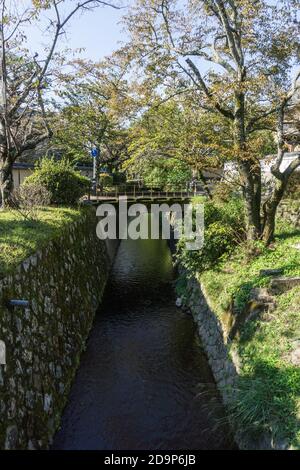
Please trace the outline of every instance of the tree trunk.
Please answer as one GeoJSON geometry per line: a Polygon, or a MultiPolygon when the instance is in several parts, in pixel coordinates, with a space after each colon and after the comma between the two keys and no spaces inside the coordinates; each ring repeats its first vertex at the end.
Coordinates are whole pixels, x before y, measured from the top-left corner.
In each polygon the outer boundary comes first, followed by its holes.
{"type": "Polygon", "coordinates": [[[287,184],[287,179],[283,179],[276,182],[276,185],[273,191],[273,193],[269,200],[266,201],[264,205],[264,219],[262,233],[262,238],[264,242],[268,245],[274,240],[275,227],[276,223],[276,214],[278,206],[282,200],[287,184]]]}
{"type": "Polygon", "coordinates": [[[245,204],[247,220],[247,238],[250,240],[258,239],[261,235],[261,216],[260,212],[261,206],[261,171],[259,162],[255,162],[251,160],[247,159],[246,150],[245,116],[245,98],[244,93],[236,93],[235,98],[234,137],[237,155],[238,166],[241,179],[243,186],[243,193],[245,204]]]}
{"type": "Polygon", "coordinates": [[[198,170],[197,172],[200,180],[203,184],[203,188],[207,196],[210,200],[212,199],[212,195],[206,178],[201,170],[198,170]]]}
{"type": "Polygon", "coordinates": [[[275,224],[276,211],[277,207],[274,203],[268,210],[265,215],[264,225],[264,229],[262,234],[262,238],[264,242],[268,245],[274,240],[275,224]]]}
{"type": "Polygon", "coordinates": [[[254,184],[252,176],[249,169],[246,173],[246,177],[244,181],[244,191],[243,191],[245,203],[246,213],[247,239],[250,240],[256,240],[260,238],[261,234],[261,222],[260,209],[261,203],[260,184],[257,189],[254,184]]]}
{"type": "Polygon", "coordinates": [[[4,158],[0,155],[0,205],[1,209],[4,209],[7,205],[13,188],[12,165],[7,159],[3,162],[4,158]]]}

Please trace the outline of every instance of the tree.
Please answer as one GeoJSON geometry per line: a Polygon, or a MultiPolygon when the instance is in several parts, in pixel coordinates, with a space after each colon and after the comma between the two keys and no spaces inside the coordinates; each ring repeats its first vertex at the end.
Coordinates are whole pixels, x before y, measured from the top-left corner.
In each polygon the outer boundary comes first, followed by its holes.
{"type": "Polygon", "coordinates": [[[190,180],[192,175],[191,170],[185,162],[174,158],[167,159],[167,160],[158,158],[156,161],[150,160],[146,161],[142,167],[144,173],[143,178],[146,186],[152,187],[161,188],[167,191],[173,191],[185,189],[187,184],[190,180]]]}
{"type": "Polygon", "coordinates": [[[131,35],[131,49],[139,66],[143,67],[145,80],[151,81],[162,90],[172,90],[178,93],[192,93],[199,109],[204,109],[225,119],[233,139],[232,153],[238,167],[247,216],[248,229],[247,234],[250,239],[262,238],[268,243],[273,239],[276,210],[290,176],[300,164],[300,156],[281,174],[280,166],[285,150],[283,131],[284,117],[292,97],[300,85],[298,80],[291,81],[291,71],[299,61],[299,23],[297,19],[298,0],[280,0],[275,3],[265,0],[189,0],[185,3],[167,0],[139,0],[132,9],[126,20],[128,30],[131,35]],[[278,123],[278,153],[272,172],[276,180],[271,198],[263,204],[260,159],[253,147],[253,135],[257,136],[259,132],[275,128],[276,118],[278,123]]]}
{"type": "Polygon", "coordinates": [[[28,8],[23,8],[23,4],[15,5],[4,0],[0,0],[0,191],[3,208],[12,189],[12,167],[14,162],[25,150],[33,149],[41,142],[50,137],[52,133],[46,113],[45,100],[45,95],[50,85],[54,71],[53,67],[57,59],[61,62],[62,58],[56,51],[59,40],[70,20],[79,12],[93,9],[101,5],[107,5],[117,8],[114,4],[99,0],[84,0],[76,2],[67,13],[63,14],[64,0],[30,0],[28,8]],[[41,57],[36,53],[32,56],[26,46],[27,40],[25,32],[27,24],[35,24],[42,20],[42,16],[44,21],[48,21],[47,31],[51,38],[45,50],[45,56],[41,57]],[[46,11],[48,20],[41,15],[46,11]]]}
{"type": "Polygon", "coordinates": [[[89,157],[91,148],[95,147],[101,150],[101,162],[106,164],[111,170],[121,165],[127,157],[128,134],[127,130],[128,126],[127,122],[134,110],[133,102],[129,90],[129,85],[126,78],[128,64],[118,60],[112,55],[109,59],[96,63],[88,61],[76,60],[71,64],[75,71],[60,75],[61,90],[60,95],[60,102],[59,113],[55,114],[53,126],[54,132],[53,143],[61,148],[66,156],[73,161],[86,161],[89,157]]]}
{"type": "Polygon", "coordinates": [[[200,110],[189,96],[180,96],[172,97],[165,101],[157,95],[152,100],[149,108],[142,113],[131,126],[129,134],[130,143],[128,150],[130,158],[126,164],[128,171],[134,171],[148,181],[147,172],[151,172],[151,177],[156,173],[156,179],[163,179],[167,182],[167,177],[172,171],[172,164],[176,164],[176,175],[181,169],[183,172],[182,178],[177,178],[182,187],[193,176],[202,181],[203,187],[209,197],[211,197],[208,182],[205,176],[206,169],[217,175],[225,161],[229,159],[231,155],[232,140],[228,126],[226,121],[216,113],[209,113],[205,110],[200,110]]]}

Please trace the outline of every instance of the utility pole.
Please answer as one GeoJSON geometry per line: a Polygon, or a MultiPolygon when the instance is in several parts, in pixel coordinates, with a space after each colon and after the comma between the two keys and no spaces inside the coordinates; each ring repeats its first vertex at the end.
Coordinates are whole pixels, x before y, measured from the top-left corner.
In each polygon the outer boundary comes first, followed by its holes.
{"type": "Polygon", "coordinates": [[[99,148],[94,147],[91,151],[91,155],[93,159],[93,173],[92,186],[92,190],[94,194],[96,194],[97,186],[97,160],[100,154],[100,152],[99,148]]]}

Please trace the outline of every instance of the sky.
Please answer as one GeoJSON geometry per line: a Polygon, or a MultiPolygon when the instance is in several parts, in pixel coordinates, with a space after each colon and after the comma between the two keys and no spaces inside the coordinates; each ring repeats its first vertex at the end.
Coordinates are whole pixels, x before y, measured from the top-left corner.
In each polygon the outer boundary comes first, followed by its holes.
{"type": "Polygon", "coordinates": [[[67,46],[73,49],[80,48],[85,48],[83,55],[95,61],[99,60],[105,56],[110,54],[117,49],[120,41],[125,40],[125,36],[122,32],[123,27],[120,23],[121,18],[125,11],[123,10],[118,10],[108,7],[104,7],[78,16],[71,21],[67,34],[67,46]]]}
{"type": "MultiPolygon", "coordinates": [[[[61,38],[57,49],[64,49],[67,47],[73,50],[84,48],[79,56],[95,61],[101,61],[104,57],[109,55],[121,45],[121,43],[126,41],[126,36],[121,23],[122,16],[127,13],[127,7],[135,0],[106,0],[115,3],[119,2],[123,6],[119,10],[106,6],[96,8],[92,11],[87,11],[81,14],[77,13],[67,25],[67,34],[61,38]]],[[[51,42],[45,31],[49,18],[49,11],[43,14],[44,19],[27,27],[26,33],[28,40],[27,44],[33,53],[38,52],[41,58],[46,56],[42,53],[43,45],[52,43],[51,42]]],[[[21,10],[32,4],[32,0],[7,0],[7,3],[16,8],[21,10]]],[[[76,5],[78,0],[64,0],[62,5],[64,10],[62,18],[76,5]]],[[[206,71],[211,65],[201,60],[201,65],[202,73],[206,71]]],[[[73,56],[78,57],[79,53],[75,52],[73,56]]]]}
{"type": "MultiPolygon", "coordinates": [[[[123,31],[123,27],[120,23],[122,17],[126,12],[126,7],[119,10],[114,9],[108,6],[96,8],[94,11],[88,11],[77,15],[73,17],[67,27],[67,36],[60,38],[59,49],[67,47],[74,50],[80,48],[86,49],[80,55],[94,61],[98,61],[109,55],[120,46],[121,41],[125,41],[126,37],[123,31]]],[[[45,32],[46,21],[40,22],[38,26],[31,26],[27,28],[28,44],[30,49],[34,52],[41,52],[42,44],[47,44],[49,38],[45,32]]],[[[66,7],[77,3],[72,0],[66,0],[66,7]]],[[[26,3],[27,0],[22,0],[26,3]]]]}

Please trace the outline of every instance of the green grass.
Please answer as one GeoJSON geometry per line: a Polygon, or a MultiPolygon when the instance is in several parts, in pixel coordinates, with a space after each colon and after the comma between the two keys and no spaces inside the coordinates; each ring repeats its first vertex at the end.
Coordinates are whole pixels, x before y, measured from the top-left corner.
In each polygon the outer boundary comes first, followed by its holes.
{"type": "MultiPolygon", "coordinates": [[[[295,288],[276,297],[277,305],[275,311],[247,322],[241,328],[240,335],[233,340],[231,344],[238,352],[241,359],[241,375],[235,401],[230,408],[231,417],[235,420],[236,426],[257,436],[265,431],[272,431],[273,435],[280,439],[285,439],[295,448],[300,449],[300,367],[292,364],[288,354],[300,344],[300,287],[295,288]]],[[[240,311],[249,299],[250,290],[254,287],[267,286],[270,281],[268,277],[259,275],[260,269],[271,268],[283,268],[283,276],[300,276],[300,251],[292,246],[300,243],[300,231],[280,221],[278,228],[276,240],[273,246],[266,248],[258,243],[256,256],[250,260],[245,254],[245,247],[239,247],[235,253],[212,269],[201,274],[201,280],[210,301],[212,307],[220,319],[224,321],[233,297],[240,311]]]]}
{"type": "Polygon", "coordinates": [[[37,220],[31,221],[23,218],[14,210],[0,211],[0,278],[11,272],[21,261],[25,259],[31,254],[43,247],[49,240],[61,234],[65,226],[74,221],[80,217],[81,211],[77,209],[65,208],[49,208],[40,208],[37,215],[37,220]]]}

